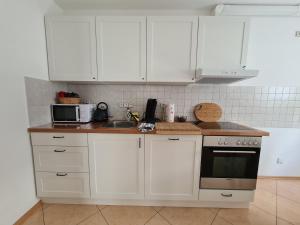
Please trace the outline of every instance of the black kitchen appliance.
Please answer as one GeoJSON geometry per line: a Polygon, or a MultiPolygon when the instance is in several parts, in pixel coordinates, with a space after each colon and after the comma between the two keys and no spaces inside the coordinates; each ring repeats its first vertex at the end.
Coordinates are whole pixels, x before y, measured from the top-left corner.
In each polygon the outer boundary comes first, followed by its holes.
{"type": "Polygon", "coordinates": [[[147,102],[145,115],[144,120],[147,123],[153,123],[153,125],[156,121],[155,114],[157,104],[157,100],[155,99],[148,99],[147,102]]]}
{"type": "Polygon", "coordinates": [[[108,119],[108,106],[105,102],[101,102],[97,104],[97,107],[94,113],[93,120],[97,122],[101,122],[109,120],[108,119]]]}

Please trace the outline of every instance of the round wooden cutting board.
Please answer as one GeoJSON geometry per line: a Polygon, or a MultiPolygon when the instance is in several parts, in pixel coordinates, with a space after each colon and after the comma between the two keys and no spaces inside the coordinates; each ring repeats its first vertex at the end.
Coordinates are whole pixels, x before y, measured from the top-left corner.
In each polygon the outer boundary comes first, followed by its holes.
{"type": "Polygon", "coordinates": [[[197,105],[196,105],[194,109],[194,114],[197,119],[204,122],[215,122],[217,121],[221,118],[222,114],[222,110],[220,106],[214,103],[202,103],[197,105]]]}

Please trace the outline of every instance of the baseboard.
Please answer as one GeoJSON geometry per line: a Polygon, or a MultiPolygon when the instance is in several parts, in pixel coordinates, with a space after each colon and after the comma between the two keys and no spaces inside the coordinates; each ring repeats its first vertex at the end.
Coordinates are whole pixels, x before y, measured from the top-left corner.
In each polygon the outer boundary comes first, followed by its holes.
{"type": "Polygon", "coordinates": [[[103,200],[89,199],[82,199],[52,198],[44,198],[40,199],[45,203],[52,204],[76,204],[91,205],[89,204],[96,205],[114,205],[137,206],[156,206],[179,207],[194,207],[217,208],[249,208],[249,202],[227,202],[229,201],[224,202],[212,201],[208,202],[202,201],[187,201],[177,200],[179,201],[173,200],[136,200],[107,200],[101,199],[103,200]]]}
{"type": "Polygon", "coordinates": [[[292,176],[258,176],[259,179],[271,179],[286,180],[300,180],[300,177],[292,176]]]}
{"type": "Polygon", "coordinates": [[[20,218],[13,224],[15,225],[22,225],[35,213],[40,209],[41,209],[43,204],[41,200],[38,202],[30,209],[20,218]]]}

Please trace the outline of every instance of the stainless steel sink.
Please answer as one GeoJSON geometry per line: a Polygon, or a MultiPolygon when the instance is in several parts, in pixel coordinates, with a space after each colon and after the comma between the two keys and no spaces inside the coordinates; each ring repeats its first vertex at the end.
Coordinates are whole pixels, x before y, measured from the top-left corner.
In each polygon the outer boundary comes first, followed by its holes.
{"type": "Polygon", "coordinates": [[[137,126],[135,122],[133,121],[111,121],[107,123],[103,126],[105,127],[110,128],[130,128],[135,127],[137,126]]]}

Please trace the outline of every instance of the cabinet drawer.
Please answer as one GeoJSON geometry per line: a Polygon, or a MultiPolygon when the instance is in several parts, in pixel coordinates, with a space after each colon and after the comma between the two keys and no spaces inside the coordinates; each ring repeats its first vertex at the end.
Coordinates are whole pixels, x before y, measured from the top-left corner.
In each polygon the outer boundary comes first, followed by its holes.
{"type": "Polygon", "coordinates": [[[31,133],[32,146],[33,145],[49,145],[68,146],[87,146],[87,134],[77,133],[31,133]]]}
{"type": "Polygon", "coordinates": [[[36,176],[37,192],[38,197],[62,197],[89,198],[90,196],[89,177],[89,173],[64,173],[62,172],[58,173],[40,172],[36,172],[36,176]]]}
{"type": "Polygon", "coordinates": [[[254,191],[242,190],[212,190],[200,189],[199,194],[199,200],[202,201],[218,201],[223,202],[221,201],[238,202],[249,202],[253,201],[254,197],[254,191]]]}
{"type": "Polygon", "coordinates": [[[35,167],[35,171],[42,171],[55,172],[59,171],[70,172],[89,172],[88,159],[88,147],[75,147],[53,146],[33,146],[33,151],[35,167]]]}

